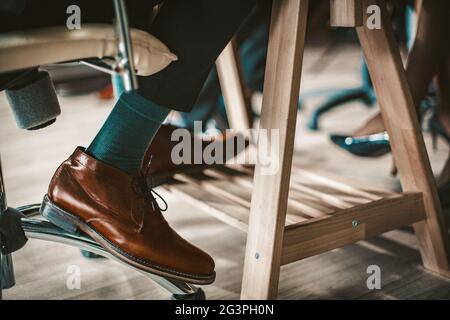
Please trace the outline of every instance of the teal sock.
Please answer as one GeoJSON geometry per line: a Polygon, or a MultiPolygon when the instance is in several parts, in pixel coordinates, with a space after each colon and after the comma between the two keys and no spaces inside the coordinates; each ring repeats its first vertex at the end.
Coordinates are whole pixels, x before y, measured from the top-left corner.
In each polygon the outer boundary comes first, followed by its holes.
{"type": "Polygon", "coordinates": [[[140,168],[142,159],[151,141],[170,111],[170,110],[153,103],[136,93],[123,93],[120,97],[101,129],[86,151],[95,158],[113,166],[130,174],[137,172],[140,168]]]}

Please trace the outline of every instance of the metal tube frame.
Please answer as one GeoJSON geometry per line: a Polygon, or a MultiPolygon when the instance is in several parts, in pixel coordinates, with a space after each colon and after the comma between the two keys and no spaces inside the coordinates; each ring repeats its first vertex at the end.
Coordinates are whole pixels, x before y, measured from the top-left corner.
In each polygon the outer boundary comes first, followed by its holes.
{"type": "MultiPolygon", "coordinates": [[[[15,281],[13,264],[11,254],[3,254],[0,249],[0,301],[2,298],[2,293],[3,289],[7,289],[12,287],[15,285],[15,281]]],[[[0,215],[4,213],[8,208],[6,198],[6,194],[3,179],[1,158],[0,161],[0,215]]],[[[2,248],[4,239],[2,239],[3,235],[0,233],[0,248],[2,248]]]]}
{"type": "MultiPolygon", "coordinates": [[[[22,226],[28,238],[40,239],[73,246],[83,249],[116,261],[140,272],[173,294],[172,299],[183,300],[204,299],[204,294],[202,290],[194,285],[171,279],[162,277],[143,271],[132,266],[113,256],[91,238],[83,233],[70,233],[54,225],[40,216],[39,212],[40,204],[36,204],[17,208],[25,216],[22,220],[22,226]]],[[[118,41],[118,56],[113,71],[121,76],[123,80],[124,88],[126,92],[137,90],[138,84],[134,66],[134,62],[127,14],[125,4],[123,0],[113,0],[114,4],[115,14],[116,33],[118,41]]],[[[15,285],[13,267],[11,255],[4,255],[0,253],[0,300],[2,297],[2,289],[10,288],[15,285]]],[[[6,194],[3,181],[1,161],[0,162],[0,214],[7,210],[6,194]]],[[[1,244],[1,233],[0,235],[0,246],[1,244]]]]}
{"type": "Polygon", "coordinates": [[[124,88],[126,92],[134,91],[138,89],[138,83],[135,71],[132,45],[131,42],[131,38],[127,12],[124,0],[113,0],[114,4],[116,30],[116,34],[118,42],[118,52],[117,71],[122,77],[124,84],[124,88]]]}
{"type": "Polygon", "coordinates": [[[50,241],[73,246],[111,259],[138,271],[154,281],[173,294],[195,294],[198,289],[193,285],[157,276],[153,274],[145,272],[130,265],[115,257],[107,251],[91,238],[83,233],[70,233],[54,225],[46,220],[41,219],[39,213],[40,204],[36,204],[17,208],[21,213],[25,215],[25,218],[22,218],[22,226],[28,238],[31,238],[50,241]]]}

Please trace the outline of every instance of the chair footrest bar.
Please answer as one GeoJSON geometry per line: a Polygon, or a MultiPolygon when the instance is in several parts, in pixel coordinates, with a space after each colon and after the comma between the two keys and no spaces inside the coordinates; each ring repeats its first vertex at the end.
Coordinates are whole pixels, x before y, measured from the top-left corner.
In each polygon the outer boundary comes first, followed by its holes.
{"type": "Polygon", "coordinates": [[[22,219],[22,226],[28,238],[50,241],[57,243],[73,246],[105,257],[120,263],[129,268],[136,270],[149,278],[171,293],[180,297],[187,295],[197,295],[199,288],[191,284],[163,277],[146,272],[136,268],[116,258],[91,238],[85,234],[80,232],[72,233],[66,231],[56,226],[44,219],[39,214],[39,205],[19,208],[26,217],[22,219]]]}

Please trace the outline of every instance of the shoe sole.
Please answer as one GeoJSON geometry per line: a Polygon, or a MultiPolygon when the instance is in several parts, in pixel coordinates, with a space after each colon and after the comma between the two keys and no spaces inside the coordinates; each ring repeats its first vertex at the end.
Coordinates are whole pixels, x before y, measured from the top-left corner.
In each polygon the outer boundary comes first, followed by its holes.
{"type": "Polygon", "coordinates": [[[57,226],[70,233],[76,233],[80,231],[84,232],[97,242],[110,253],[119,259],[141,270],[166,278],[170,278],[178,281],[182,281],[193,284],[205,285],[213,283],[215,279],[215,272],[210,275],[198,275],[185,273],[163,267],[146,260],[135,257],[121,249],[111,242],[94,228],[84,222],[76,216],[62,209],[52,202],[46,194],[42,203],[40,210],[41,215],[57,226]]]}

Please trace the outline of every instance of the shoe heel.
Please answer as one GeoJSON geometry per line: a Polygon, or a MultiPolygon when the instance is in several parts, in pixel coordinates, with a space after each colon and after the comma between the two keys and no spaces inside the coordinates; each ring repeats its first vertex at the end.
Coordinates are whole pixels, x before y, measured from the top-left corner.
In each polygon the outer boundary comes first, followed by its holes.
{"type": "Polygon", "coordinates": [[[70,233],[76,233],[80,230],[75,224],[70,221],[70,216],[65,212],[52,203],[48,197],[49,196],[45,196],[40,209],[40,214],[53,224],[70,233]]]}

